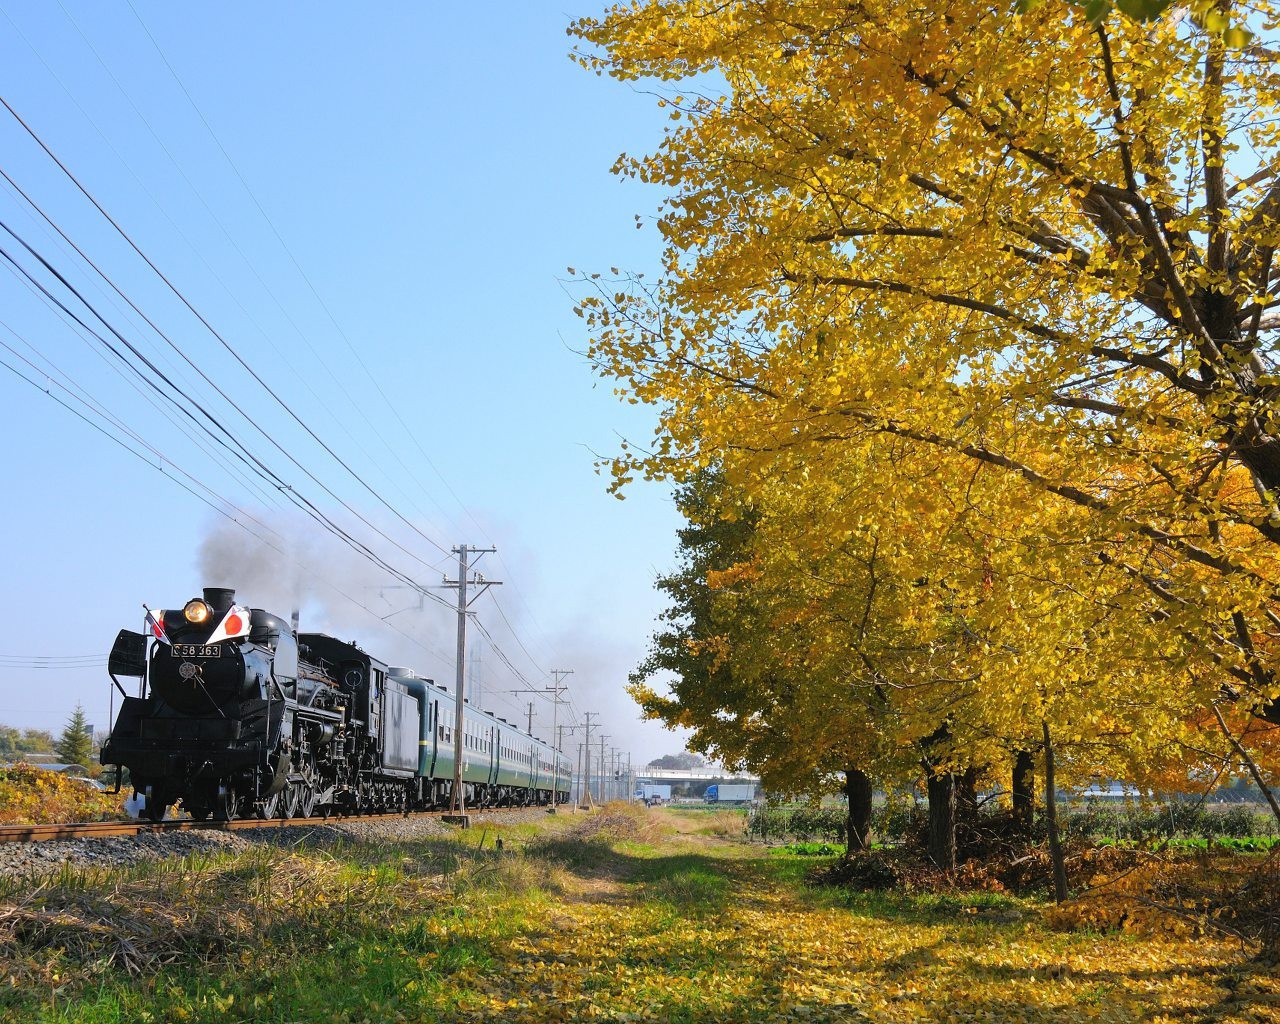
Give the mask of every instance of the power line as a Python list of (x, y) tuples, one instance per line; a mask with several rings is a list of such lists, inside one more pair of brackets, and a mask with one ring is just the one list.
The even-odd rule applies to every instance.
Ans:
[[(163, 475), (264, 544), (299, 567), (309, 576), (340, 595), (388, 628), (434, 656), (447, 661), (447, 655), (396, 626), (384, 620), (362, 602), (294, 556), (252, 530), (230, 513), (199, 494), (180, 480), (168, 474), (159, 466), (152, 466)], [(145, 463), (151, 465), (143, 456), (99, 425), (91, 421), (51, 393), (1, 359), (0, 365), (36, 388), (91, 427)], [(210, 489), (178, 467), (174, 467), (229, 507), (285, 541), (279, 533), (256, 519), (246, 511)]]
[[(203, 430), (270, 482), (321, 525), (378, 566), (398, 579), (423, 590), (424, 595), (446, 606), (446, 602), (393, 566), (319, 510), (311, 501), (285, 482), (200, 403), (176, 384), (103, 316), (66, 278), (7, 224), (0, 219), (0, 227), (16, 240), (147, 368), (173, 392), (185, 399), (227, 440), (220, 437), (207, 427), (200, 425)], [(147, 384), (194, 422), (199, 423), (194, 414), (143, 374), (113, 345), (90, 327), (42, 284), (1, 245), (0, 256), (7, 260), (43, 294), (84, 329), (104, 345)], [(330, 490), (277, 443), (273, 441), (299, 468), (358, 519), (385, 539), (407, 553), (413, 554), (387, 535)]]
[[(96, 199), (44, 141), (3, 97), (0, 100), (8, 111), (27, 133), (167, 287), (218, 341), (229, 354), (270, 396), (321, 448), (377, 500), (416, 534), (445, 554), (443, 547), (424, 533), (380, 494), (338, 454), (337, 452), (319, 437), (319, 435), (298, 416), (267, 382), (239, 354), (133, 240), (132, 238)], [(130, 343), (69, 283), (69, 281), (7, 225), (2, 226), (66, 288), (154, 374), (164, 381), (169, 388), (195, 404), (200, 413), (240, 451), (233, 451), (224, 440), (210, 434), (221, 445), (243, 461), (245, 457), (256, 465), (255, 471), (279, 490), (285, 493), (292, 502), (308, 513), (330, 531), (396, 578), (412, 581), (376, 554), (367, 546), (353, 537), (285, 483), (199, 403), (197, 402)], [(268, 439), (282, 453), (328, 494), (337, 500), (354, 516), (400, 550), (421, 562), (428, 565), (417, 556), (379, 529), (347, 503), (338, 497), (281, 445), (259, 428), (254, 418), (250, 417), (220, 388), (184, 354), (122, 290), (82, 251), (56, 223), (41, 210), (7, 173), (4, 176), (13, 187), (103, 279), (234, 409)], [(474, 518), (423, 448), (360, 357), (334, 316), (298, 264), (274, 225), (270, 225), (359, 364), (385, 402), (385, 407), (388, 408), (405, 429), (405, 435), (412, 439), (424, 458), (440, 478), (441, 481), (462, 510), (475, 522)], [(124, 363), (137, 372), (121, 353), (94, 331), (43, 287), (7, 251), (1, 253), (45, 295), (46, 298), (54, 303), (83, 329), (107, 346)], [(516, 642), (535, 669), (538, 664), (501, 609), (499, 613)], [(519, 678), (524, 678), (497, 645), (492, 646), (507, 666)], [(166, 394), (149, 381), (147, 383), (167, 400), (172, 402), (172, 397)], [(232, 165), (266, 218), (265, 210), (262, 210), (237, 168)], [(433, 600), (440, 600), (430, 593), (424, 593)], [(201, 429), (209, 434), (208, 428), (202, 426)], [(247, 462), (249, 468), (255, 468)], [(488, 637), (493, 645), (492, 637)]]
[[(17, 112), (4, 97), (0, 95), (0, 102), (27, 133), (101, 214), (122, 238), (233, 358), (270, 396), (288, 416), (292, 419), (354, 479), (371, 495), (424, 540), (445, 555), (449, 553), (444, 547), (424, 533), (385, 499), (324, 441), (266, 382), (171, 281), (87, 189), (43, 140)], [(389, 408), (398, 416), (385, 394), (378, 390)], [(406, 434), (410, 432), (405, 424)]]
[[(171, 163), (207, 212), (220, 229), (223, 235), (232, 246), (258, 282), (270, 297), (310, 353), (315, 362), (322, 367), (328, 375), (340, 388), (344, 386), (326, 360), (320, 355), (271, 287), (259, 272), (257, 266), (251, 261), (217, 213), (209, 204), (160, 137), (124, 87), (114, 74), (90, 39), (85, 34), (65, 6), (59, 0), (59, 4), (64, 14), (111, 79), (120, 93), (124, 97), (147, 130), (166, 155)], [(179, 233), (201, 261), (211, 272), (216, 279), (262, 336), (265, 341), (290, 368), (294, 372), (294, 377), (311, 395), (320, 404), (322, 400), (310, 383), (302, 374), (297, 371), (288, 358), (272, 340), (270, 336), (247, 308), (236, 298), (235, 294), (204, 258), (199, 248), (195, 247), (179, 228)], [(412, 472), (386, 440), (366, 412), (364, 403), (353, 403), (352, 407), (383, 443), (400, 465), (403, 471), (412, 478)], [(348, 439), (370, 463), (377, 465), (371, 454), (342, 422), (335, 418), (331, 420), (339, 427)], [(387, 474), (384, 469), (383, 475), (413, 506), (413, 500), (400, 485), (394, 474)], [(203, 121), (203, 116), (192, 100), (173, 70), (166, 60), (166, 65), (191, 104), (193, 108)], [(430, 493), (423, 488), (423, 492), (444, 516), (444, 508), (431, 497)], [(164, 56), (143, 23), (144, 30), (164, 61)], [(155, 198), (135, 174), (135, 178), (155, 203)], [(89, 115), (81, 107), (81, 112), (91, 124), (97, 125)], [(205, 126), (221, 149), (216, 136), (212, 136), (212, 130), (205, 121)], [(116, 151), (117, 155), (126, 166), (129, 166), (122, 156)], [(31, 49), (40, 55), (23, 36), (24, 40)], [(99, 129), (99, 133), (110, 145), (110, 141)], [(141, 20), (134, 9), (134, 14), (141, 25)], [(414, 505), (415, 509), (421, 514), (421, 509)], [(256, 202), (256, 198), (250, 193), (250, 197)], [(233, 164), (233, 170), (239, 173)], [(57, 75), (49, 68), (51, 74)], [(69, 92), (64, 84), (64, 90)]]
[[(133, 14), (172, 77), (277, 240), (319, 305), (382, 400), (384, 408), (390, 412), (406, 436), (411, 440), (426, 463), (465, 514), (483, 535), (486, 531), (481, 528), (398, 411), (361, 357), (357, 349), (275, 225), (237, 165), (218, 137), (164, 52), (130, 0), (127, 0)], [(374, 428), (375, 432), (399, 460), (384, 437)]]

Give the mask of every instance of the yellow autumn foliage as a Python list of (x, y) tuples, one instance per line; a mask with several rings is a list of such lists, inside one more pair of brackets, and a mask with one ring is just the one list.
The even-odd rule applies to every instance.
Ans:
[[(750, 578), (725, 565), (709, 577), (721, 622), (747, 617), (755, 629), (722, 630), (738, 675), (692, 707), (638, 690), (649, 712), (699, 724), (706, 744), (726, 754), (798, 769), (796, 745), (811, 741), (810, 771), (854, 757), (887, 764), (946, 722), (958, 765), (1034, 743), (1044, 722), (1061, 745), (1063, 777), (1175, 778), (1179, 757), (1195, 763), (1206, 733), (1193, 724), (1209, 709), (1280, 715), (1280, 366), (1274, 358), (1280, 315), (1280, 68), (1273, 51), (1280, 9), (1268, 1), (1231, 9), (1238, 34), (1194, 17), (1094, 21), (1078, 6), (1050, 0), (1018, 13), (973, 0), (928, 5), (634, 0), (571, 26), (583, 67), (652, 89), (674, 118), (648, 155), (623, 154), (614, 170), (661, 189), (662, 271), (658, 279), (582, 277), (579, 305), (596, 370), (658, 414), (654, 439), (613, 459), (614, 481), (721, 473), (726, 493), (712, 515), (757, 517)], [(1215, 737), (1211, 756), (1236, 757), (1226, 737)]]
[(21, 763), (0, 768), (0, 824), (36, 824), (93, 821), (121, 817), (123, 813), (123, 795), (100, 791), (87, 783), (32, 765)]

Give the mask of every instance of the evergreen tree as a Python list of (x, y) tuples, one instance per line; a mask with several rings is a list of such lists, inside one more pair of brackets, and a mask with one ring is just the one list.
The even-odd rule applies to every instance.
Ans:
[(66, 724), (55, 746), (56, 752), (65, 763), (89, 766), (94, 758), (93, 740), (88, 731), (88, 723), (82, 706), (78, 703)]

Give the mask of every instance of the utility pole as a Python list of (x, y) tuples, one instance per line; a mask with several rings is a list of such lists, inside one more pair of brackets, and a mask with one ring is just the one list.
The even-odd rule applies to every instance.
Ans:
[(573, 674), (573, 670), (557, 669), (551, 669), (551, 673), (555, 678), (554, 687), (547, 688), (552, 690), (553, 708), (552, 741), (560, 740), (556, 746), (553, 758), (555, 762), (555, 786), (553, 790), (553, 812), (556, 808), (558, 788), (558, 773), (559, 755), (562, 745), (563, 735), (562, 730), (557, 738), (558, 707), (562, 703), (561, 694), (568, 689), (561, 683), (565, 676)]
[(602, 734), (599, 738), (600, 742), (600, 765), (598, 785), (598, 795), (602, 803), (606, 801), (605, 776), (605, 766), (606, 762), (605, 753), (605, 740), (611, 737)]
[[(464, 727), (465, 647), (466, 621), (470, 605), (492, 585), (501, 585), (499, 581), (489, 581), (475, 573), (469, 581), (468, 574), (473, 571), (474, 562), (469, 560), (469, 555), (477, 559), (485, 553), (494, 553), (496, 548), (474, 548), (464, 544), (452, 549), (458, 556), (458, 576), (456, 581), (445, 579), (442, 584), (447, 587), (456, 587), (458, 592), (457, 611), (458, 618), (457, 631), (454, 748), (454, 778), (451, 796), (451, 813), (460, 816), (465, 814), (465, 800), (462, 781)], [(473, 596), (468, 600), (468, 585), (478, 588)]]
[(577, 786), (575, 787), (576, 791), (576, 806), (580, 806), (583, 802), (583, 788), (582, 784), (583, 780), (582, 768), (584, 743), (580, 742), (578, 745), (576, 767)]
[(584, 712), (585, 725), (583, 779), (587, 807), (591, 807), (590, 760), (591, 717), (599, 717), (599, 713)]
[[(557, 678), (555, 684), (538, 689), (525, 688), (510, 691), (514, 694), (527, 693), (545, 694), (550, 693), (553, 703), (553, 720), (550, 741), (558, 752), (562, 747), (555, 746), (557, 738), (558, 706), (562, 703), (567, 703), (561, 700), (561, 694), (567, 691), (567, 687), (561, 685), (561, 681), (564, 676), (573, 674), (573, 670), (553, 669), (549, 672)], [(528, 717), (529, 721), (528, 732), (532, 735), (533, 701), (528, 703)], [(555, 776), (555, 788), (553, 792), (553, 810), (556, 805), (555, 793), (558, 789), (558, 759), (556, 759)], [(562, 744), (563, 735), (561, 731), (559, 738)]]
[[(556, 791), (558, 794), (558, 773), (559, 757), (563, 752), (563, 743), (564, 733), (567, 728), (572, 733), (576, 727), (559, 724), (556, 748), (556, 773)], [(571, 775), (569, 782), (569, 788), (570, 802), (573, 802), (573, 779)], [(555, 804), (556, 797), (553, 796), (553, 809), (556, 805)], [(579, 748), (579, 760), (581, 755), (580, 746)]]
[(534, 708), (532, 700), (527, 704), (527, 733), (532, 737), (532, 724)]

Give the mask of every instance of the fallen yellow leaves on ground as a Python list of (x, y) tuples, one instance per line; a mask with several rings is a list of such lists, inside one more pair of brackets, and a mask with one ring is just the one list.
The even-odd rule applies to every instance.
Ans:
[[(1239, 1023), (1280, 1020), (1280, 982), (1251, 946), (1219, 937), (1121, 929), (1063, 931), (1046, 904), (997, 893), (946, 889), (863, 893), (806, 882), (815, 859), (706, 833), (705, 815), (617, 807), (586, 816), (570, 815), (504, 830), (504, 850), (482, 849), (473, 832), (398, 843), (250, 851), (167, 861), (123, 871), (64, 872), (45, 878), (7, 880), (0, 908), (0, 1019), (65, 1024), (182, 1020), (216, 1023), (325, 1021), (340, 1024), (601, 1021), (772, 1024), (776, 1022), (1069, 1021)], [(1116, 887), (1113, 905), (1144, 895), (1135, 884)]]
[[(478, 980), (485, 996), (475, 1017), (527, 1022), (584, 1020), (793, 1021), (1169, 1021), (1191, 1019), (1230, 1022), (1280, 1019), (1280, 984), (1233, 943), (1202, 938), (1054, 932), (1033, 910), (988, 918), (983, 910), (946, 919), (901, 907), (891, 912), (844, 906), (831, 893), (807, 891), (771, 875), (769, 863), (732, 854), (717, 863), (729, 880), (726, 899), (677, 906), (653, 896), (663, 885), (660, 861), (681, 861), (666, 849), (650, 858), (634, 850), (620, 858), (614, 878), (586, 877), (544, 926), (513, 935), (494, 950), (501, 968)], [(726, 849), (704, 841), (696, 847), (709, 868)]]

